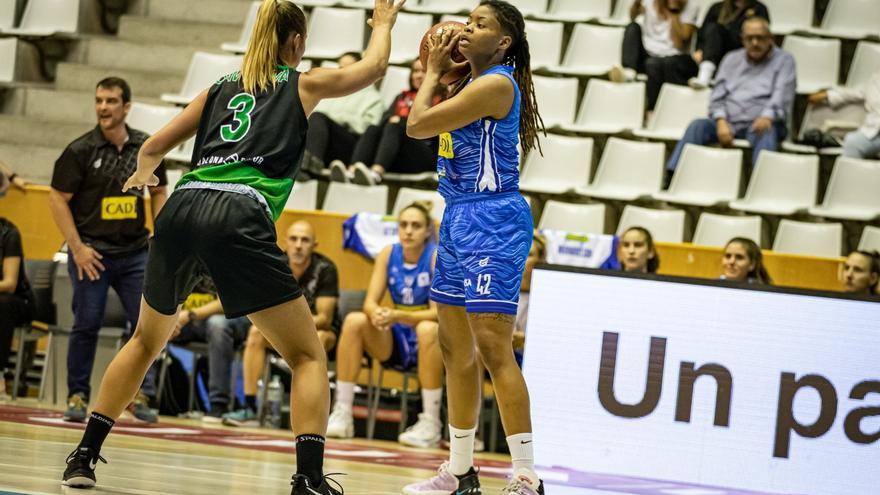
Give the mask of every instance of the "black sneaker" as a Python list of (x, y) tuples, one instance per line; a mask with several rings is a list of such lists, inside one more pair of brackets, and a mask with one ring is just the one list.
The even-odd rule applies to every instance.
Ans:
[(95, 486), (96, 482), (94, 471), (98, 461), (105, 463), (108, 462), (90, 449), (85, 447), (81, 447), (74, 450), (68, 457), (66, 461), (67, 467), (63, 475), (62, 485), (78, 488), (90, 488)]
[[(341, 473), (332, 473), (324, 476), (320, 485), (316, 487), (312, 486), (311, 482), (307, 476), (302, 474), (298, 474), (294, 475), (291, 482), (292, 487), (291, 495), (343, 495), (344, 491), (339, 483), (331, 478), (330, 476)], [(328, 483), (328, 481), (333, 483), (336, 487), (331, 487)]]
[(468, 472), (461, 476), (456, 476), (458, 479), (458, 487), (454, 493), (454, 495), (482, 495), (478, 473), (472, 466)]

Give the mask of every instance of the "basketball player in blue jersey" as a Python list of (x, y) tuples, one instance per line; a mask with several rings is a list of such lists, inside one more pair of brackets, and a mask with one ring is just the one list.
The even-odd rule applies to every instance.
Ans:
[[(492, 378), (513, 462), (513, 475), (503, 493), (507, 495), (543, 495), (543, 485), (535, 472), (528, 390), (512, 350), (512, 337), (522, 274), (532, 239), (531, 211), (518, 190), (518, 143), (527, 152), (535, 146), (539, 129), (543, 127), (537, 108), (531, 79), (529, 50), (522, 14), (509, 3), (498, 0), (485, 0), (471, 13), (466, 27), (459, 33), (445, 32), (431, 39), (425, 78), (412, 107), (407, 126), (409, 136), (420, 139), (440, 136), (438, 165), (439, 189), (447, 204), (442, 221), (431, 298), (438, 303), (441, 348), (446, 369), (450, 427), (450, 459), (432, 479), (405, 487), (404, 493), (411, 495), (480, 495), (478, 475), (473, 467), (473, 449), (479, 404), (481, 379), (477, 371), (476, 346)], [(446, 101), (431, 107), (431, 96), (438, 86), (441, 75), (453, 67), (449, 53), (456, 44), (470, 66), (471, 74)]]
[(240, 71), (227, 75), (196, 97), (179, 116), (145, 142), (140, 151), (137, 168), (122, 190), (158, 184), (154, 172), (165, 154), (195, 134), (197, 139), (192, 161), (193, 171), (184, 176), (157, 219), (146, 270), (144, 292), (137, 329), (108, 367), (82, 441), (68, 458), (63, 484), (84, 489), (95, 485), (94, 468), (100, 459), (100, 448), (116, 419), (134, 396), (145, 373), (171, 336), (181, 306), (204, 270), (212, 277), (228, 318), (247, 315), (294, 371), (291, 392), (291, 425), (297, 437), (297, 471), (292, 480), (292, 495), (337, 495), (342, 491), (329, 485), (323, 471), (324, 437), (329, 407), (326, 361), (307, 303), (276, 240), (275, 222), (289, 195), (303, 155), (308, 117), (320, 100), (354, 93), (382, 78), (388, 63), (391, 30), (404, 1), (376, 0), (371, 21), (373, 32), (362, 60), (342, 69), (314, 69), (302, 75), (294, 70), (305, 52), (306, 18), (301, 9), (289, 1), (263, 0)]

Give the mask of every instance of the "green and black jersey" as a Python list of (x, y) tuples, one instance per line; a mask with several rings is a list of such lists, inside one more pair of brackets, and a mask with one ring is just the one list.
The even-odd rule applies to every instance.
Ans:
[(237, 184), (250, 187), (264, 197), (275, 220), (280, 216), (291, 190), (303, 156), (308, 123), (298, 93), (299, 73), (285, 66), (279, 66), (275, 79), (275, 87), (254, 95), (248, 93), (242, 88), (240, 71), (223, 77), (209, 89), (196, 138), (192, 162), (193, 170), (182, 178), (179, 184), (190, 182)]

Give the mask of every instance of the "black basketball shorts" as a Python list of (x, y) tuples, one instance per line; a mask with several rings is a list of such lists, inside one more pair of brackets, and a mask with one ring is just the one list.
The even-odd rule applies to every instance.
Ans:
[(151, 242), (145, 277), (144, 299), (154, 310), (167, 315), (173, 315), (205, 273), (212, 278), (227, 317), (232, 318), (254, 313), (300, 297), (302, 293), (289, 267), (285, 255), (277, 244), (275, 225), (261, 204), (252, 198), (238, 193), (205, 189), (180, 189), (172, 194), (158, 216)]

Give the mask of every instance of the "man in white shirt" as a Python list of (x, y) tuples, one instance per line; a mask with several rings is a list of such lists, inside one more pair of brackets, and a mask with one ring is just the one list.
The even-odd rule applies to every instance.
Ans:
[(861, 86), (854, 88), (834, 88), (811, 95), (808, 100), (812, 104), (829, 104), (834, 108), (853, 103), (863, 103), (867, 113), (860, 128), (846, 135), (843, 145), (843, 156), (867, 159), (880, 159), (880, 69), (872, 75), (871, 79)]
[(653, 109), (663, 83), (686, 85), (689, 79), (697, 75), (698, 67), (690, 54), (691, 40), (695, 32), (700, 8), (686, 0), (634, 0), (630, 9), (631, 23), (626, 27), (622, 50), (622, 67), (616, 65), (609, 74), (610, 79), (616, 82), (634, 81), (636, 73), (646, 73), (648, 77), (647, 90), (647, 101), (649, 111)]

